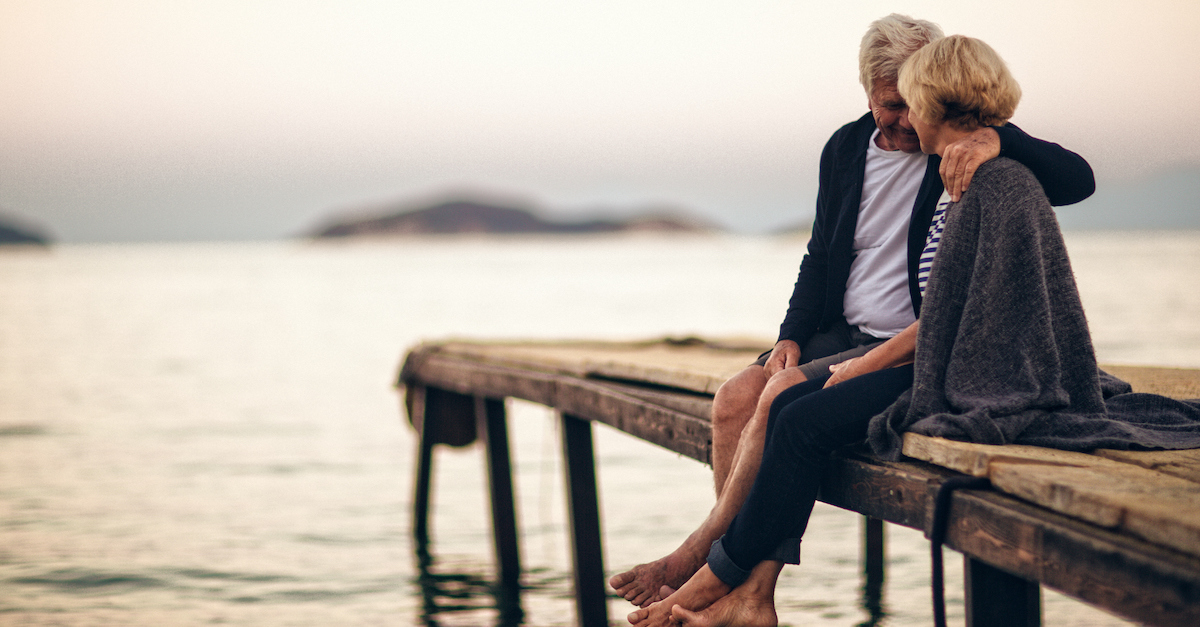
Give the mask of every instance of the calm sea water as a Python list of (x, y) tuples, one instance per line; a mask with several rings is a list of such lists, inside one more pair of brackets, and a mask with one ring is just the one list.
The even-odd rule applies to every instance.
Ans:
[[(292, 243), (175, 245), (59, 246), (50, 251), (0, 250), (0, 625), (488, 625), (501, 620), (487, 586), (492, 566), (480, 452), (442, 449), (436, 455), (433, 526), (435, 562), (428, 577), (419, 577), (408, 533), (414, 442), (392, 383), (404, 350), (420, 340), (451, 336), (625, 339), (687, 334), (774, 337), (805, 241), (794, 238), (701, 237), (665, 239), (647, 236), (597, 239), (425, 240), (337, 245)], [(1200, 233), (1069, 234), (1068, 241), (1102, 362), (1200, 366)], [(706, 467), (604, 428), (596, 428), (607, 565), (611, 572), (663, 554), (682, 539), (712, 506), (711, 474)], [(573, 623), (558, 436), (547, 409), (515, 402), (510, 413), (528, 590), (523, 596), (524, 622), (533, 626)], [(805, 565), (786, 570), (777, 596), (784, 624), (853, 626), (867, 619), (859, 601), (858, 516), (820, 506), (805, 542)], [(927, 545), (919, 533), (889, 526), (889, 582), (883, 598), (889, 625), (929, 624)], [(1062, 597), (1045, 593), (1047, 625), (1116, 625), (1124, 623)], [(948, 609), (961, 620), (958, 568), (948, 552)], [(614, 598), (611, 615), (618, 624), (630, 606)]]

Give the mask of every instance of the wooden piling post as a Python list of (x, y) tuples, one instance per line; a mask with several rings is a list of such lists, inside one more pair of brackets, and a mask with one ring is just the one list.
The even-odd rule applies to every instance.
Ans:
[(966, 627), (1041, 627), (1041, 597), (1039, 585), (972, 558), (964, 556), (964, 575)]
[(869, 516), (863, 516), (863, 573), (862, 606), (869, 616), (871, 625), (877, 624), (883, 617), (882, 593), (885, 580), (885, 529), (883, 520)]
[(474, 406), (474, 399), (470, 396), (426, 385), (412, 384), (407, 389), (405, 403), (411, 421), (419, 435), (414, 496), (413, 534), (419, 552), (425, 551), (428, 541), (428, 516), (431, 488), (433, 445), (442, 444), (459, 447), (468, 445), (476, 440), (476, 420)]
[(582, 627), (606, 627), (608, 622), (596, 477), (595, 472), (591, 422), (561, 412), (563, 447), (565, 459), (569, 522), (572, 544), (578, 624)]
[(518, 589), (521, 571), (513, 484), (504, 400), (476, 397), (475, 404), (479, 439), (484, 443), (492, 517), (493, 535), (499, 586), (514, 590)]
[[(414, 541), (419, 555), (427, 554), (428, 544), (428, 517), (432, 468), (433, 433), (419, 428), (413, 503), (413, 531)], [(425, 416), (426, 387), (422, 385), (411, 385), (406, 392), (406, 399), (411, 421), (415, 424), (423, 424)]]

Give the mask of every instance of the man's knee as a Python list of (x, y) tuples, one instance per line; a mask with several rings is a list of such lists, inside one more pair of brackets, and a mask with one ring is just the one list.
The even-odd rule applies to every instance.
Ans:
[(766, 371), (760, 366), (750, 366), (722, 384), (715, 395), (713, 403), (713, 422), (732, 420), (745, 421), (753, 411), (767, 383)]
[(782, 392), (796, 385), (807, 381), (807, 377), (801, 369), (797, 368), (788, 368), (777, 373), (768, 380), (760, 396), (764, 401), (769, 402), (771, 401)]

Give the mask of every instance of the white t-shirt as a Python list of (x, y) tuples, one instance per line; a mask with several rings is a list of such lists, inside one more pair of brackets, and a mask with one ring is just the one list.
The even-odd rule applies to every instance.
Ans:
[(855, 258), (852, 263), (844, 299), (844, 313), (848, 323), (871, 335), (882, 338), (892, 337), (915, 321), (908, 283), (907, 256), (907, 241), (909, 221), (928, 161), (927, 154), (883, 150), (876, 145), (877, 129), (869, 142), (862, 195), (853, 244)]

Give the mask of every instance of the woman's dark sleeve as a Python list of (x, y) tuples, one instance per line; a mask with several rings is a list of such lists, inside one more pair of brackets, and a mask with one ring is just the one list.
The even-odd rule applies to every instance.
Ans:
[(1077, 203), (1091, 196), (1095, 190), (1095, 178), (1090, 165), (1081, 156), (1054, 143), (1031, 137), (1014, 125), (1008, 124), (1001, 127), (993, 127), (999, 136), (1001, 145), (1001, 155), (1014, 159), (1031, 170), (1041, 185), (1052, 205), (1061, 206)]

